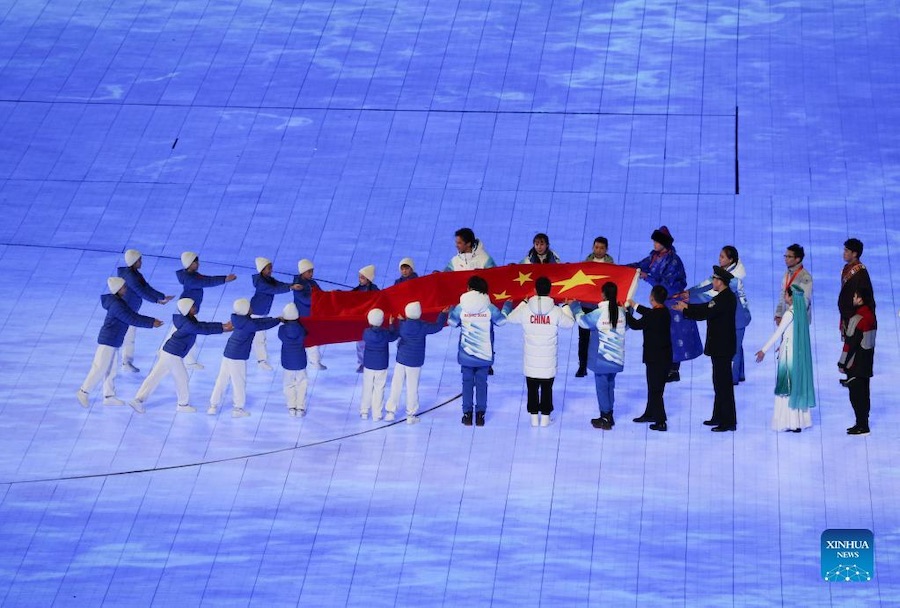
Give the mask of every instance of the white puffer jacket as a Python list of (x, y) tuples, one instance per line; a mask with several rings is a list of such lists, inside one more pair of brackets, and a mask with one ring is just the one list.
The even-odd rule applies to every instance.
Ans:
[(526, 377), (545, 379), (556, 377), (557, 369), (557, 336), (559, 327), (568, 328), (574, 326), (574, 316), (569, 306), (557, 307), (551, 297), (543, 296), (535, 296), (521, 303), (508, 315), (508, 321), (522, 325), (524, 336), (524, 373)]

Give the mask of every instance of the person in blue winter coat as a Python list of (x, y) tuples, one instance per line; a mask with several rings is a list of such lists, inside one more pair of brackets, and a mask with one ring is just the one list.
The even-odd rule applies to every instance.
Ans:
[(384, 390), (389, 362), (389, 343), (398, 339), (400, 335), (390, 319), (388, 328), (382, 327), (384, 320), (384, 312), (380, 309), (376, 308), (369, 311), (366, 318), (370, 326), (363, 331), (364, 354), (363, 363), (364, 367), (362, 395), (360, 409), (360, 415), (361, 419), (367, 419), (371, 408), (373, 420), (377, 421), (382, 419), (382, 413)]
[(203, 322), (196, 319), (197, 310), (193, 301), (188, 298), (181, 298), (176, 304), (179, 313), (173, 315), (173, 326), (177, 329), (164, 345), (153, 368), (138, 390), (135, 397), (129, 404), (137, 413), (145, 413), (144, 403), (167, 374), (171, 372), (175, 384), (177, 400), (176, 412), (181, 413), (191, 413), (196, 411), (195, 407), (190, 405), (189, 384), (187, 371), (184, 362), (184, 358), (193, 346), (198, 335), (212, 335), (231, 331), (233, 327), (230, 321), (225, 323), (211, 322)]
[[(379, 291), (379, 287), (374, 283), (375, 273), (375, 265), (367, 265), (359, 270), (358, 275), (358, 285), (351, 290), (354, 291), (361, 291), (365, 292), (372, 291)], [(357, 373), (363, 373), (364, 367), (363, 358), (365, 346), (364, 341), (360, 340), (357, 344), (357, 363), (358, 361)]]
[[(254, 262), (258, 273), (251, 276), (255, 292), (250, 300), (251, 308), (256, 316), (264, 317), (268, 315), (271, 310), (275, 295), (301, 290), (300, 285), (280, 281), (271, 276), (273, 269), (272, 263), (269, 259), (262, 257), (257, 257)], [(264, 330), (257, 333), (253, 341), (253, 347), (259, 367), (267, 371), (274, 370), (268, 361), (268, 357), (266, 341), (266, 334)]]
[(475, 426), (484, 426), (487, 403), (487, 388), (488, 370), (492, 365), (494, 357), (494, 326), (506, 324), (506, 316), (513, 310), (512, 302), (506, 301), (502, 311), (491, 303), (488, 294), (489, 286), (484, 278), (476, 275), (468, 278), (468, 291), (461, 295), (459, 304), (450, 311), (447, 324), (453, 327), (461, 327), (457, 359), (461, 367), (462, 379), (462, 425), (473, 426), (473, 406), (475, 411)]
[[(164, 305), (173, 299), (173, 295), (166, 295), (152, 287), (146, 280), (140, 271), (142, 264), (142, 255), (137, 249), (129, 249), (124, 252), (125, 266), (117, 268), (117, 275), (125, 280), (126, 285), (125, 300), (132, 310), (138, 313), (144, 300), (158, 304)], [(121, 351), (122, 366), (125, 371), (136, 373), (140, 371), (133, 363), (135, 346), (136, 326), (129, 326)]]
[(407, 257), (400, 260), (399, 267), (400, 277), (394, 281), (394, 285), (397, 285), (409, 280), (416, 278), (419, 276), (415, 271), (414, 263), (412, 258)]
[(102, 380), (103, 384), (104, 405), (123, 405), (126, 403), (117, 397), (115, 388), (116, 366), (115, 362), (118, 349), (122, 346), (129, 326), (133, 326), (149, 328), (162, 326), (163, 322), (152, 317), (141, 315), (130, 308), (125, 300), (127, 289), (125, 280), (120, 277), (108, 277), (107, 282), (109, 293), (101, 296), (101, 305), (107, 312), (97, 340), (98, 344), (89, 373), (76, 394), (79, 403), (86, 408), (90, 405), (90, 391)]
[[(668, 294), (676, 294), (685, 290), (687, 283), (684, 266), (673, 245), (674, 239), (665, 225), (652, 232), (653, 249), (648, 256), (639, 262), (627, 264), (627, 266), (641, 269), (641, 278), (652, 286), (661, 285), (666, 288)], [(696, 322), (686, 317), (674, 307), (677, 302), (673, 297), (665, 303), (672, 315), (671, 330), (673, 353), (673, 363), (666, 382), (680, 382), (680, 365), (682, 361), (695, 359), (703, 353), (703, 348)]]
[(416, 301), (407, 304), (404, 311), (405, 319), (400, 320), (398, 324), (399, 340), (396, 355), (396, 361), (392, 378), (389, 398), (386, 407), (386, 421), (394, 420), (404, 384), (406, 385), (406, 424), (416, 424), (419, 420), (416, 414), (419, 408), (418, 389), (421, 370), (424, 363), (427, 336), (439, 332), (446, 325), (449, 307), (441, 312), (435, 322), (429, 323), (421, 320), (422, 311), (420, 302)]
[(233, 307), (234, 312), (231, 316), (233, 332), (226, 344), (220, 369), (210, 400), (210, 405), (207, 411), (208, 415), (216, 415), (221, 404), (225, 390), (230, 382), (233, 393), (233, 403), (232, 418), (238, 418), (251, 415), (244, 408), (246, 401), (246, 369), (254, 338), (257, 332), (266, 330), (276, 326), (282, 321), (278, 318), (260, 317), (252, 317), (253, 312), (249, 300), (242, 298), (235, 301)]
[(610, 431), (615, 424), (614, 417), (614, 396), (616, 375), (624, 370), (624, 356), (626, 320), (625, 310), (618, 303), (618, 289), (616, 283), (608, 282), (601, 287), (603, 300), (594, 311), (584, 315), (577, 302), (572, 305), (578, 325), (597, 334), (597, 350), (588, 362), (589, 369), (594, 373), (597, 397), (600, 417), (591, 420), (592, 427)]
[[(298, 263), (298, 274), (294, 276), (293, 283), (299, 285), (299, 289), (293, 291), (294, 303), (301, 319), (307, 317), (311, 314), (312, 298), (313, 291), (317, 291), (321, 289), (313, 277), (315, 268), (313, 262), (308, 259), (301, 259)], [(328, 368), (321, 362), (321, 352), (319, 346), (306, 347), (306, 355), (310, 369), (323, 370)]]
[(291, 417), (306, 416), (306, 397), (308, 382), (306, 371), (307, 363), (307, 352), (304, 346), (306, 331), (299, 319), (299, 311), (294, 303), (288, 303), (283, 309), (282, 317), (283, 322), (278, 331), (278, 336), (282, 344), (281, 351), (281, 364), (284, 371), (283, 380), (283, 390)]
[[(199, 268), (200, 262), (199, 257), (195, 252), (186, 251), (181, 254), (180, 259), (183, 268), (176, 271), (176, 278), (183, 288), (178, 299), (192, 299), (199, 314), (204, 295), (204, 289), (217, 286), (236, 280), (236, 274), (207, 276), (200, 273)], [(204, 366), (196, 360), (196, 354), (197, 349), (196, 343), (187, 354), (184, 359), (186, 367), (190, 369), (203, 370)], [(176, 329), (173, 325), (163, 341), (164, 346)]]

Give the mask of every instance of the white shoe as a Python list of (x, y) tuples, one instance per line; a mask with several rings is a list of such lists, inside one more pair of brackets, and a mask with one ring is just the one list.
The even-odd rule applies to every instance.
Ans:
[(387, 421), (391, 421), (395, 420), (395, 412), (388, 411), (383, 418)]
[(128, 361), (122, 363), (122, 367), (124, 371), (125, 371), (133, 373), (137, 373), (140, 371), (132, 362)]
[(259, 360), (258, 363), (259, 368), (266, 371), (273, 371), (273, 367), (265, 360)]
[(329, 369), (325, 365), (321, 363), (318, 363), (314, 365), (313, 368), (319, 370), (325, 370)]
[(406, 424), (411, 425), (419, 423), (420, 421), (419, 417), (415, 415), (407, 415), (406, 420)]
[(242, 408), (232, 408), (232, 418), (239, 418), (246, 417), (250, 416), (250, 412), (249, 412)]
[(196, 370), (201, 370), (206, 369), (204, 365), (200, 363), (195, 361), (196, 362), (188, 363), (186, 364), (186, 368)]
[(125, 402), (114, 395), (104, 397), (103, 405), (108, 406), (120, 406), (125, 405)]
[(368, 418), (368, 412), (360, 412), (360, 418), (364, 420), (367, 420)]
[(178, 405), (177, 408), (177, 413), (191, 413), (196, 412), (196, 408), (194, 406), (188, 405)]
[(214, 405), (210, 405), (207, 410), (207, 414), (210, 415), (216, 415), (218, 407)]
[(539, 414), (532, 414), (530, 415), (531, 421), (531, 427), (535, 427), (539, 426), (539, 418), (540, 418)]
[(302, 408), (298, 408), (297, 411), (297, 416), (300, 417), (305, 417), (306, 413), (306, 409)]
[(375, 414), (373, 411), (373, 421), (380, 421), (382, 420), (382, 416), (381, 413)]
[(89, 408), (89, 394), (83, 390), (79, 389), (76, 393), (77, 398), (80, 404), (84, 408)]
[(289, 415), (292, 417), (297, 417), (298, 415), (298, 410), (295, 408), (289, 408)]
[(137, 399), (134, 399), (129, 402), (129, 404), (136, 413), (141, 414), (145, 413), (145, 410), (143, 406), (143, 402)]
[(550, 426), (550, 425), (552, 421), (550, 415), (543, 415), (541, 416), (540, 425), (541, 427), (545, 427)]

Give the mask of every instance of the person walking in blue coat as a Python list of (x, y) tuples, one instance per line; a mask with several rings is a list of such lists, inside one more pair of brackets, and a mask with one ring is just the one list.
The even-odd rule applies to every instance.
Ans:
[[(129, 307), (136, 312), (140, 311), (143, 299), (163, 306), (173, 299), (173, 295), (166, 295), (152, 287), (140, 272), (142, 265), (142, 255), (137, 249), (128, 249), (124, 254), (125, 266), (117, 268), (117, 275), (125, 280), (127, 288), (125, 295), (125, 300)], [(135, 346), (136, 326), (129, 326), (125, 336), (121, 354), (123, 370), (135, 373), (140, 371), (133, 363)]]
[(196, 319), (196, 306), (190, 298), (181, 298), (176, 304), (179, 313), (173, 315), (173, 326), (177, 329), (164, 345), (153, 368), (138, 390), (135, 397), (129, 404), (137, 413), (145, 413), (144, 403), (167, 374), (171, 372), (175, 383), (178, 413), (191, 413), (196, 411), (195, 407), (190, 405), (189, 384), (187, 371), (184, 362), (184, 358), (193, 346), (198, 335), (210, 335), (230, 332), (233, 328), (232, 323), (203, 322)]
[(373, 420), (377, 421), (382, 419), (382, 413), (384, 390), (389, 362), (389, 343), (398, 339), (399, 335), (396, 327), (390, 322), (388, 328), (382, 327), (384, 320), (384, 312), (380, 309), (376, 308), (369, 311), (366, 318), (370, 326), (363, 331), (364, 355), (363, 363), (364, 367), (362, 395), (360, 409), (360, 415), (361, 419), (367, 419), (371, 408)]
[(284, 371), (283, 378), (283, 390), (291, 417), (306, 416), (306, 399), (308, 380), (306, 372), (307, 362), (307, 356), (304, 342), (306, 331), (299, 319), (299, 312), (295, 303), (288, 303), (283, 309), (282, 318), (284, 323), (279, 327), (278, 336), (282, 344), (281, 351), (281, 364)]
[[(273, 269), (272, 263), (269, 259), (262, 257), (257, 257), (254, 262), (258, 273), (251, 276), (255, 292), (250, 301), (251, 307), (257, 317), (266, 317), (271, 310), (275, 295), (300, 290), (300, 285), (280, 281), (271, 276)], [(256, 355), (258, 364), (261, 369), (268, 371), (274, 370), (268, 361), (265, 329), (256, 334), (253, 341), (253, 349)]]
[(394, 285), (397, 285), (412, 279), (417, 278), (419, 276), (415, 271), (414, 263), (412, 258), (406, 257), (399, 262), (399, 268), (400, 276), (394, 281)]
[[(176, 278), (183, 288), (178, 299), (192, 299), (198, 315), (200, 310), (204, 295), (204, 289), (217, 286), (236, 280), (236, 274), (207, 276), (200, 273), (199, 268), (200, 262), (199, 257), (195, 252), (185, 251), (179, 256), (183, 268), (176, 271)], [(203, 370), (204, 366), (196, 360), (196, 354), (197, 348), (195, 344), (184, 358), (186, 367), (190, 369)], [(163, 346), (170, 338), (176, 329), (173, 325), (163, 341)]]
[(473, 407), (475, 411), (475, 426), (484, 426), (487, 403), (487, 387), (488, 371), (494, 361), (494, 327), (506, 324), (506, 316), (514, 309), (511, 300), (505, 303), (502, 311), (491, 303), (488, 294), (489, 286), (484, 278), (476, 275), (468, 278), (468, 291), (461, 295), (459, 304), (450, 311), (447, 324), (453, 327), (461, 327), (457, 359), (461, 367), (462, 379), (462, 425), (473, 426)]
[(406, 386), (406, 424), (416, 424), (419, 420), (416, 414), (419, 408), (418, 387), (421, 370), (424, 363), (427, 336), (439, 332), (446, 325), (449, 307), (441, 312), (435, 322), (429, 323), (421, 320), (422, 311), (420, 302), (415, 301), (405, 305), (405, 319), (400, 320), (398, 325), (399, 339), (389, 398), (386, 407), (386, 420), (390, 421), (395, 419), (397, 407), (400, 402), (404, 382)]
[[(298, 263), (298, 274), (293, 277), (293, 284), (301, 285), (299, 289), (293, 291), (294, 303), (298, 310), (299, 318), (305, 318), (311, 314), (312, 296), (313, 292), (321, 289), (313, 277), (315, 268), (313, 262), (308, 259), (301, 259)], [(306, 353), (309, 369), (324, 370), (328, 368), (321, 361), (321, 351), (319, 346), (306, 347)]]
[[(361, 291), (365, 292), (372, 291), (379, 291), (379, 287), (374, 283), (375, 273), (375, 265), (368, 265), (358, 270), (358, 285), (351, 290), (354, 291)], [(357, 344), (357, 363), (358, 361), (357, 373), (363, 373), (364, 367), (363, 359), (365, 347), (364, 341), (360, 340)]]
[(125, 300), (127, 289), (125, 280), (120, 277), (108, 277), (107, 282), (109, 293), (101, 296), (101, 305), (107, 312), (97, 340), (98, 344), (89, 373), (76, 394), (79, 403), (86, 408), (90, 405), (90, 392), (102, 379), (103, 383), (104, 405), (125, 405), (123, 401), (116, 396), (115, 384), (116, 368), (115, 362), (118, 349), (122, 346), (128, 327), (133, 326), (149, 328), (163, 325), (162, 321), (151, 317), (138, 314), (130, 308)]
[(216, 415), (221, 404), (225, 390), (230, 382), (233, 392), (233, 403), (232, 418), (238, 418), (251, 415), (244, 408), (246, 401), (246, 369), (254, 338), (257, 332), (266, 330), (276, 326), (282, 321), (278, 318), (260, 317), (256, 318), (252, 317), (253, 312), (249, 300), (242, 298), (235, 301), (233, 307), (234, 312), (231, 316), (233, 332), (226, 344), (220, 369), (210, 400), (210, 405), (207, 411), (208, 415)]
[[(639, 262), (627, 264), (627, 266), (640, 269), (642, 279), (648, 282), (651, 286), (662, 285), (671, 296), (685, 290), (687, 283), (684, 266), (673, 245), (674, 239), (665, 225), (652, 232), (653, 249), (648, 256)], [(671, 298), (665, 303), (672, 315), (671, 332), (673, 351), (673, 363), (666, 382), (680, 382), (680, 365), (682, 361), (695, 359), (703, 353), (703, 348), (696, 322), (686, 317), (675, 306), (678, 300)]]

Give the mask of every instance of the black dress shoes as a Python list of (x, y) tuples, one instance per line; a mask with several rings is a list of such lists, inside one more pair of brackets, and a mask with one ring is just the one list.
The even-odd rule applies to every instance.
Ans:
[(647, 423), (654, 422), (654, 418), (652, 418), (646, 415), (642, 415), (638, 417), (633, 419), (633, 422), (638, 423)]
[(580, 366), (576, 372), (575, 377), (582, 378), (580, 377), (585, 377), (587, 376), (587, 372), (586, 368)]
[(719, 426), (719, 424), (717, 421), (711, 420), (705, 420), (707, 421), (703, 421), (703, 424), (707, 426)]
[(721, 432), (736, 431), (736, 425), (717, 425), (710, 430), (713, 432)]
[(659, 422), (649, 425), (649, 429), (655, 431), (659, 431), (663, 432), (667, 431), (667, 424), (664, 420), (663, 422)]

